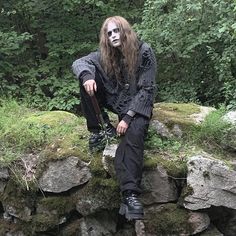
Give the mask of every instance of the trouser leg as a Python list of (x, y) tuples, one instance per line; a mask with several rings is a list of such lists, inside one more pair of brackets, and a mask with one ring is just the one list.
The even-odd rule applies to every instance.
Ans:
[(115, 159), (115, 165), (116, 175), (120, 184), (120, 188), (122, 192), (127, 190), (131, 190), (140, 193), (141, 191), (140, 186), (142, 175), (143, 161), (144, 141), (145, 135), (146, 137), (149, 121), (150, 120), (142, 116), (137, 115), (130, 124), (130, 125), (122, 139), (117, 149)]
[[(90, 132), (96, 132), (100, 130), (101, 128), (99, 124), (97, 116), (95, 110), (94, 110), (91, 98), (85, 90), (82, 84), (80, 82), (80, 90), (81, 102), (83, 113), (86, 119), (87, 123), (87, 127)], [(105, 106), (106, 101), (105, 98), (105, 88), (104, 88), (100, 74), (97, 71), (95, 74), (95, 79), (97, 86), (97, 91), (95, 94), (96, 97), (100, 106), (104, 121), (108, 123), (109, 122), (109, 118), (107, 113), (104, 111), (103, 106)]]

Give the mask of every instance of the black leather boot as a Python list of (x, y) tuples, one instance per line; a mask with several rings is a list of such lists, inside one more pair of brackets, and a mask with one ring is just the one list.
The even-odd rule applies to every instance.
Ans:
[(132, 191), (128, 190), (124, 192), (123, 196), (122, 201), (119, 212), (120, 215), (125, 215), (126, 219), (131, 220), (139, 220), (143, 219), (144, 215), (142, 203), (140, 202), (138, 198), (138, 194)]
[(110, 123), (106, 123), (105, 125), (106, 133), (109, 138), (112, 138), (116, 136), (116, 130), (114, 126)]
[(92, 132), (89, 138), (89, 147), (90, 151), (94, 152), (95, 151), (100, 151), (105, 148), (106, 142), (105, 136), (104, 132), (94, 132), (93, 134)]
[[(103, 130), (99, 131), (99, 130), (95, 132), (92, 132), (89, 138), (89, 147), (90, 151), (94, 152), (103, 150), (105, 147), (107, 141), (106, 138), (110, 138), (108, 139), (115, 137), (116, 135), (116, 130), (112, 124), (108, 123), (106, 123), (104, 129), (105, 127), (106, 132)], [(106, 136), (107, 134), (107, 137)]]

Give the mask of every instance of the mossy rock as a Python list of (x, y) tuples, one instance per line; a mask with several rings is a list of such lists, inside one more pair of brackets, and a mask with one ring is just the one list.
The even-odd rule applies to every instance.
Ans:
[(152, 120), (157, 120), (162, 123), (166, 125), (169, 128), (173, 128), (174, 125), (177, 124), (181, 126), (183, 128), (194, 125), (194, 121), (191, 115), (202, 112), (201, 111), (201, 109), (199, 105), (192, 103), (187, 104), (181, 103), (156, 103), (154, 106), (153, 115)]
[[(3, 206), (9, 206), (14, 212), (14, 214), (26, 221), (30, 221), (31, 219), (31, 214), (34, 208), (34, 205), (37, 197), (35, 192), (31, 191), (28, 191), (22, 188), (12, 179), (10, 179), (7, 184), (4, 192), (1, 196), (1, 199), (0, 199), (3, 204)], [(27, 210), (27, 215), (26, 213)]]
[(0, 219), (0, 234), (1, 236), (6, 235), (18, 235), (17, 233), (22, 232), (21, 229), (21, 228), (20, 224), (16, 224), (14, 223), (8, 222), (2, 219)]
[(146, 208), (144, 224), (145, 224), (145, 231), (153, 235), (182, 235), (180, 234), (188, 235), (192, 232), (192, 228), (191, 227), (188, 223), (189, 214), (187, 210), (183, 208), (181, 208), (175, 204), (171, 203), (168, 203), (168, 204), (156, 206), (153, 206), (147, 209)]
[(59, 216), (67, 214), (75, 208), (73, 197), (69, 196), (57, 195), (59, 196), (50, 196), (44, 197), (39, 200), (37, 204), (37, 211), (40, 212), (47, 212), (45, 211), (52, 212), (56, 212)]
[(73, 124), (78, 121), (78, 117), (75, 115), (71, 113), (64, 111), (44, 111), (40, 112), (37, 112), (28, 117), (29, 118), (24, 119), (25, 122), (33, 124), (33, 123), (38, 124), (47, 125), (51, 127), (54, 127), (60, 125), (64, 125)]
[(163, 167), (167, 172), (167, 174), (175, 178), (186, 178), (187, 170), (187, 159), (181, 158), (175, 157), (177, 156), (172, 156), (172, 157), (168, 155), (157, 153), (147, 152), (144, 159), (144, 170), (152, 170), (156, 169), (159, 165)]
[(111, 210), (119, 207), (120, 199), (120, 192), (119, 187), (117, 181), (111, 178), (106, 179), (97, 177), (93, 177), (85, 186), (75, 194), (76, 204), (76, 208), (79, 213), (83, 215), (88, 215), (93, 214), (102, 210)]
[(38, 201), (37, 206), (36, 212), (33, 216), (32, 214), (32, 219), (30, 227), (36, 231), (45, 231), (54, 228), (55, 226), (60, 224), (61, 219), (62, 219), (67, 216), (70, 212), (74, 210), (75, 206), (74, 205), (73, 198), (69, 196), (49, 196), (47, 197), (42, 198)]

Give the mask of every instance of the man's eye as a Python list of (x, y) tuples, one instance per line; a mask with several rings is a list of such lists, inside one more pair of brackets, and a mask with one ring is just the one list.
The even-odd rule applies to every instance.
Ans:
[(115, 28), (113, 31), (114, 33), (118, 33), (119, 32), (119, 28)]
[(112, 30), (107, 32), (108, 37), (111, 37), (112, 36), (112, 32), (115, 33), (119, 33), (120, 31), (120, 29), (118, 28), (116, 28)]

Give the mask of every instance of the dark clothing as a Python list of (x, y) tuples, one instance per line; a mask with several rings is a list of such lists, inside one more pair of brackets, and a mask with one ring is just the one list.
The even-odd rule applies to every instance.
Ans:
[[(96, 72), (100, 74), (104, 88), (103, 93), (105, 93), (105, 97), (107, 106), (112, 107), (114, 112), (120, 115), (124, 115), (130, 110), (134, 112), (150, 118), (152, 113), (154, 96), (155, 81), (156, 69), (156, 62), (154, 54), (151, 48), (146, 43), (142, 43), (140, 46), (136, 71), (135, 79), (129, 78), (128, 73), (124, 71), (122, 81), (119, 81), (115, 78), (109, 78), (103, 69), (100, 60), (100, 51), (90, 53), (89, 55), (79, 59), (74, 62), (72, 66), (73, 71), (78, 79), (83, 83), (90, 78), (91, 79), (95, 79)], [(83, 76), (85, 72), (88, 75)]]
[(120, 184), (120, 188), (122, 192), (127, 190), (131, 190), (138, 193), (141, 193), (140, 185), (142, 176), (143, 161), (144, 141), (145, 135), (146, 137), (149, 121), (149, 119), (143, 116), (137, 115), (133, 119), (128, 128), (125, 134), (122, 138), (120, 143), (117, 149), (115, 159), (115, 166), (116, 174)]
[[(145, 43), (140, 44), (138, 60), (136, 71), (136, 78), (132, 80), (129, 78), (128, 73), (124, 70), (123, 75), (123, 79), (119, 81), (114, 78), (109, 78), (104, 71), (100, 62), (100, 52), (94, 52), (82, 58), (75, 61), (72, 66), (75, 74), (80, 81), (81, 97), (81, 101), (85, 117), (86, 117), (88, 130), (95, 133), (99, 128), (98, 120), (92, 105), (91, 99), (85, 90), (82, 84), (89, 79), (95, 79), (97, 86), (96, 96), (102, 111), (105, 122), (110, 120), (107, 114), (103, 109), (104, 107), (119, 115), (119, 120), (123, 120), (130, 125), (129, 126), (124, 136), (122, 136), (121, 141), (117, 149), (115, 159), (115, 166), (116, 174), (120, 184), (121, 191), (132, 190), (139, 193), (141, 192), (140, 185), (142, 174), (143, 161), (144, 139), (147, 132), (148, 126), (152, 113), (154, 97), (156, 66), (155, 56), (151, 48)], [(129, 116), (131, 110), (135, 115), (132, 117)]]
[[(149, 123), (149, 118), (142, 115), (136, 114), (131, 120), (128, 128), (124, 136), (122, 136), (121, 141), (117, 149), (115, 157), (115, 166), (116, 174), (120, 184), (121, 191), (123, 192), (126, 190), (132, 190), (138, 193), (142, 192), (141, 191), (140, 186), (142, 176), (143, 158), (144, 143), (144, 139), (146, 135)], [(96, 132), (100, 128), (98, 122), (94, 109), (92, 105), (91, 98), (82, 86), (80, 86), (81, 101), (85, 117), (86, 117), (88, 130), (92, 132)], [(99, 89), (97, 90), (102, 92), (97, 92), (96, 96), (99, 100), (100, 107), (106, 107), (103, 90)], [(106, 112), (102, 108), (103, 117), (105, 122), (109, 122), (109, 118)], [(96, 73), (95, 79), (97, 83), (98, 87), (102, 86), (98, 81), (102, 78)], [(123, 119), (119, 116), (119, 120)]]

